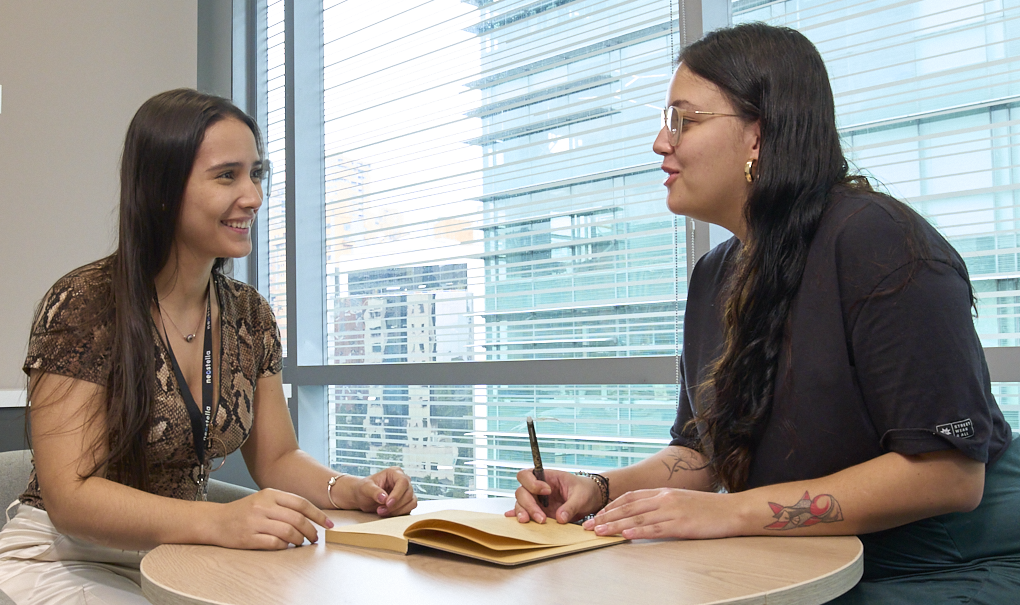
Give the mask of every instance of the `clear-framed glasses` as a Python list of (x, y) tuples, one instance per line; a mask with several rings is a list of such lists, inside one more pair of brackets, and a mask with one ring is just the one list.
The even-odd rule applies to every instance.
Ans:
[(263, 200), (267, 199), (271, 194), (273, 167), (272, 161), (265, 157), (262, 162), (260, 181), (260, 184), (262, 188), (262, 194)]
[(692, 115), (715, 117), (717, 116), (730, 117), (741, 117), (736, 114), (729, 114), (712, 112), (680, 109), (672, 105), (663, 109), (662, 118), (662, 126), (668, 130), (669, 136), (669, 142), (672, 147), (677, 147), (680, 143), (683, 132), (684, 122)]

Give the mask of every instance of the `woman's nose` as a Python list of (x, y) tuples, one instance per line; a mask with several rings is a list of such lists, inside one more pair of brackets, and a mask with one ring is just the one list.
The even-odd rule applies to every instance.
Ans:
[(674, 149), (669, 142), (668, 131), (664, 125), (659, 131), (653, 143), (653, 150), (656, 154), (664, 156), (672, 153)]
[(251, 181), (251, 185), (249, 190), (245, 192), (242, 201), (243, 205), (258, 210), (263, 203), (265, 195), (263, 188), (263, 183), (260, 181)]

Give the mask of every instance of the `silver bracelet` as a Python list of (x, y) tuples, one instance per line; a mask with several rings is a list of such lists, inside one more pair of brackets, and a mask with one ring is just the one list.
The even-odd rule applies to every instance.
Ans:
[(331, 494), (331, 489), (337, 482), (341, 478), (347, 475), (341, 472), (341, 474), (331, 477), (328, 482), (327, 489), (327, 497), (332, 506), (336, 509), (341, 509), (334, 501)]
[(609, 494), (609, 480), (602, 475), (595, 473), (589, 473), (582, 471), (576, 473), (576, 475), (589, 478), (596, 483), (602, 498), (602, 504), (600, 508), (604, 508), (608, 504), (610, 499)]

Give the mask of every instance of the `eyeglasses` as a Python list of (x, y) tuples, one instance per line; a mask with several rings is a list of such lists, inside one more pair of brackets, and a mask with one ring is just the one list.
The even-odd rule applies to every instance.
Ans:
[(730, 114), (702, 111), (680, 109), (674, 106), (669, 106), (664, 109), (662, 115), (662, 127), (668, 128), (669, 136), (669, 142), (672, 147), (677, 147), (680, 143), (683, 132), (683, 127), (688, 115), (736, 117), (742, 117), (736, 114)]
[(263, 199), (268, 198), (271, 193), (273, 170), (273, 163), (267, 158), (263, 160), (261, 169), (260, 182), (263, 194)]

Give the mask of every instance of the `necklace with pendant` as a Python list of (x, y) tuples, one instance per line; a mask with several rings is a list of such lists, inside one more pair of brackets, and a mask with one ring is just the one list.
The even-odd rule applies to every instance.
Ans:
[[(195, 330), (188, 334), (184, 334), (170, 315), (162, 310), (157, 301), (157, 309), (159, 310), (161, 315), (165, 315), (171, 322), (171, 323), (177, 332), (188, 344), (195, 340), (198, 330), (200, 329), (206, 318), (203, 316)], [(209, 293), (208, 288), (207, 287), (206, 297)]]

